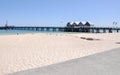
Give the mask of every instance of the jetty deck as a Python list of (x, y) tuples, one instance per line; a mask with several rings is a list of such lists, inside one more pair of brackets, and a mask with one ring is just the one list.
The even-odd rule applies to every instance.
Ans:
[(55, 31), (68, 32), (83, 32), (96, 33), (109, 33), (118, 32), (116, 33), (120, 32), (120, 27), (75, 27), (77, 28), (73, 27), (75, 28), (71, 27), (40, 27), (26, 26), (11, 26), (7, 27), (0, 27), (0, 30), (6, 30), (4, 29), (11, 30), (27, 30), (40, 31), (50, 31), (57, 32)]

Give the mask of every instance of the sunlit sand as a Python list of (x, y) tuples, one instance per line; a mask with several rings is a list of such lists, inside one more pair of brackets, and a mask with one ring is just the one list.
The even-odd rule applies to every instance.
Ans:
[[(28, 69), (41, 67), (57, 63), (63, 62), (69, 60), (86, 56), (105, 51), (111, 50), (111, 49), (120, 47), (120, 43), (119, 45), (120, 39), (120, 33), (109, 33), (99, 34), (93, 33), (95, 34), (89, 33), (90, 34), (84, 33), (63, 33), (41, 33), (37, 34), (29, 34), (11, 35), (1, 35), (0, 38), (0, 75), (3, 74), (13, 73), (19, 71), (26, 70)], [(86, 38), (93, 38), (93, 40), (86, 40)]]

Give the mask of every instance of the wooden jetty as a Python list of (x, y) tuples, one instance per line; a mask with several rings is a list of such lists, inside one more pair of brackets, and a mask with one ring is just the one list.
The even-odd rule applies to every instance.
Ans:
[(11, 30), (26, 30), (39, 31), (51, 31), (55, 32), (59, 31), (60, 32), (82, 32), (95, 33), (111, 33), (116, 32), (116, 33), (120, 32), (120, 27), (86, 27), (88, 26), (84, 27), (86, 26), (82, 27), (83, 26), (74, 28), (72, 27), (39, 27), (25, 26), (18, 26), (20, 27), (14, 26), (10, 26), (8, 27), (0, 27), (0, 30), (6, 30), (4, 29)]

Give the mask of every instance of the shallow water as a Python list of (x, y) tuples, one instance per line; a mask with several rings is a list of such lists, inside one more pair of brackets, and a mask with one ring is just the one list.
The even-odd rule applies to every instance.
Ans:
[(41, 33), (59, 33), (70, 34), (74, 34), (72, 33), (76, 34), (81, 33), (85, 33), (83, 32), (69, 32), (57, 31), (40, 31), (28, 30), (0, 30), (0, 35), (11, 35), (24, 34), (28, 34)]
[(8, 35), (21, 34), (26, 34), (31, 33), (29, 34), (38, 33), (64, 33), (62, 32), (57, 32), (59, 31), (54, 32), (50, 31), (38, 31), (26, 30), (0, 30), (0, 35)]

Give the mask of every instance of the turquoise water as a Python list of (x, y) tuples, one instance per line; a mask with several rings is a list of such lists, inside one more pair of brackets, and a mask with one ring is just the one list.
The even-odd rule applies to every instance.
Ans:
[[(32, 31), (32, 30), (0, 30), (0, 35), (16, 35), (16, 34), (27, 34), (30, 33), (30, 34), (33, 34), (33, 33), (69, 33), (70, 34), (71, 32), (60, 32), (60, 31), (53, 32), (53, 31)], [(72, 33), (81, 33), (81, 32), (72, 32)], [(113, 33), (117, 31), (113, 31)], [(102, 32), (101, 30), (100, 32)], [(106, 31), (108, 33), (108, 31)], [(83, 32), (82, 33), (83, 33)]]
[(61, 32), (56, 32), (48, 31), (50, 32), (46, 31), (36, 31), (24, 30), (0, 30), (0, 35), (8, 35), (21, 34), (26, 34), (31, 33), (29, 34), (36, 33), (63, 33)]

